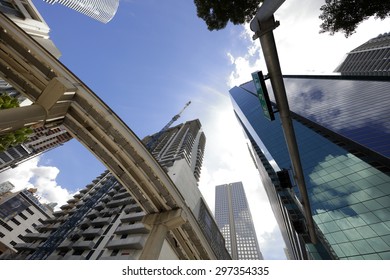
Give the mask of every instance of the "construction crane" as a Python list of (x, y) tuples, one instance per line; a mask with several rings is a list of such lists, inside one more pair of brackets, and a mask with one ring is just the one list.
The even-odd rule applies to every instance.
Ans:
[(173, 117), (160, 131), (155, 134), (151, 136), (151, 140), (146, 144), (147, 149), (150, 151), (153, 149), (157, 141), (162, 134), (180, 117), (183, 112), (191, 103), (191, 101), (187, 102), (180, 112)]

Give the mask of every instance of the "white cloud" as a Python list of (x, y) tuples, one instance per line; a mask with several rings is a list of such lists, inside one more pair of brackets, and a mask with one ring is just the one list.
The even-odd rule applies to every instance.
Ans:
[[(321, 21), (319, 18), (320, 12), (320, 7), (324, 4), (323, 0), (291, 0), (285, 2), (275, 14), (275, 19), (279, 21), (281, 25), (274, 30), (274, 35), (283, 74), (329, 74), (340, 64), (346, 53), (374, 37), (382, 33), (389, 32), (390, 18), (382, 21), (371, 18), (363, 22), (359, 25), (355, 34), (346, 39), (342, 33), (337, 33), (332, 36), (327, 33), (319, 34)], [(242, 38), (248, 41), (248, 52), (244, 55), (235, 55), (228, 52), (228, 56), (235, 68), (230, 77), (228, 83), (231, 87), (246, 82), (251, 78), (250, 73), (259, 70), (266, 72), (266, 68), (258, 38), (255, 42), (251, 38), (253, 33), (247, 24), (244, 27)]]
[[(230, 99), (226, 94), (222, 94), (215, 92), (220, 98), (218, 104), (214, 103), (210, 105), (209, 99), (201, 99), (202, 94), (199, 92), (197, 103), (204, 104), (200, 107), (206, 112), (196, 111), (200, 115), (204, 117), (201, 120), (206, 137), (206, 148), (205, 155), (199, 187), (211, 210), (214, 211), (215, 197), (215, 186), (239, 181), (243, 182), (249, 205), (262, 252), (266, 259), (284, 259), (284, 253), (283, 251), (284, 243), (277, 232), (275, 219), (266, 194), (261, 184), (258, 172), (248, 151), (247, 142), (234, 114)], [(199, 87), (203, 90), (207, 90), (208, 96), (212, 93), (207, 87)], [(273, 254), (268, 251), (270, 251), (268, 243), (272, 245)], [(278, 237), (278, 242), (276, 248), (274, 239)], [(274, 236), (270, 239), (269, 240), (269, 236)]]
[(56, 181), (56, 178), (59, 173), (58, 167), (39, 165), (40, 157), (36, 157), (21, 164), (16, 169), (9, 169), (0, 173), (0, 182), (10, 181), (15, 187), (14, 191), (18, 191), (27, 188), (37, 188), (37, 195), (41, 198), (41, 202), (44, 203), (53, 202), (58, 203), (58, 207), (67, 203), (65, 202), (73, 196), (66, 189), (58, 185)]
[[(390, 18), (383, 21), (370, 19), (362, 23), (358, 28), (356, 33), (349, 38), (345, 38), (343, 34), (336, 34), (332, 36), (325, 34), (319, 34), (320, 26), (320, 6), (324, 4), (324, 0), (291, 0), (284, 3), (275, 15), (275, 19), (280, 21), (280, 26), (274, 30), (274, 34), (281, 66), (283, 74), (327, 74), (333, 72), (347, 52), (360, 45), (380, 33), (388, 32)], [(237, 121), (227, 112), (221, 109), (217, 118), (208, 120), (210, 128), (207, 132), (208, 139), (222, 139), (226, 141), (215, 143), (208, 143), (209, 152), (206, 152), (205, 166), (203, 170), (201, 185), (201, 190), (211, 197), (210, 206), (214, 206), (214, 189), (215, 185), (239, 181), (243, 181), (246, 191), (262, 252), (266, 259), (284, 259), (283, 249), (285, 246), (279, 230), (277, 226), (265, 192), (260, 184), (258, 172), (254, 169), (246, 149), (241, 131), (238, 127)], [(226, 53), (233, 68), (227, 80), (229, 88), (245, 83), (251, 79), (251, 73), (260, 70), (266, 74), (267, 72), (259, 40), (252, 41), (253, 32), (249, 29), (249, 25), (245, 25), (239, 39), (247, 41), (247, 50), (244, 54)], [(209, 154), (220, 154), (219, 158), (210, 158)], [(228, 110), (232, 111), (230, 105)]]

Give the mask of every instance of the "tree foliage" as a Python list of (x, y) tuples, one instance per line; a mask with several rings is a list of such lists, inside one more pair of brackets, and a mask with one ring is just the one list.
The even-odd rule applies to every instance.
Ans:
[(342, 31), (347, 38), (354, 33), (359, 23), (367, 19), (372, 16), (383, 20), (390, 15), (390, 0), (325, 0), (325, 4), (319, 9), (323, 12), (319, 17), (322, 21), (320, 33), (328, 32), (332, 35), (336, 32)]
[[(24, 127), (11, 132), (10, 132), (6, 134), (0, 135), (0, 152), (7, 150), (10, 147), (17, 145), (26, 141), (29, 137), (29, 135), (34, 131), (30, 128), (28, 127)], [(0, 110), (3, 109), (8, 109), (12, 108), (19, 107), (19, 103), (17, 99), (6, 94), (0, 94)]]
[(264, 0), (193, 0), (197, 8), (197, 13), (198, 17), (204, 20), (207, 26), (210, 31), (215, 30), (219, 30), (225, 28), (229, 21), (236, 25), (245, 23), (250, 21), (255, 15), (260, 3)]

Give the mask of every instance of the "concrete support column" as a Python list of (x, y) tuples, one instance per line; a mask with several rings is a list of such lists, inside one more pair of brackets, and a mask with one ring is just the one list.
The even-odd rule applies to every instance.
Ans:
[(142, 260), (156, 260), (159, 258), (164, 241), (169, 231), (180, 226), (186, 222), (186, 216), (182, 209), (177, 209), (166, 212), (153, 214), (145, 216), (142, 221), (150, 230), (149, 235), (139, 259)]
[(21, 107), (0, 110), (0, 134), (5, 133), (16, 130), (25, 126), (28, 126), (33, 124), (42, 122), (46, 119), (47, 111), (41, 106), (37, 104), (33, 104), (33, 105)]
[(53, 107), (63, 95), (72, 95), (76, 92), (76, 88), (66, 79), (63, 77), (56, 77), (51, 80), (33, 105), (14, 108), (8, 109), (0, 110), (0, 133), (7, 133), (23, 127), (38, 123), (45, 122), (50, 113), (50, 111)]

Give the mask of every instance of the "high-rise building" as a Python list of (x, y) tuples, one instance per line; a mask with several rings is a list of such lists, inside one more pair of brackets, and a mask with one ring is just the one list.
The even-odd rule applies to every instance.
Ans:
[(119, 4), (119, 0), (43, 0), (48, 3), (53, 4), (58, 3), (63, 5), (87, 16), (104, 23), (108, 23), (115, 15), (117, 11)]
[[(168, 129), (158, 136), (158, 139), (154, 139), (153, 135), (145, 137), (143, 141), (145, 144), (152, 140), (157, 143), (151, 147), (151, 153), (156, 159), (166, 170), (175, 183), (179, 182), (182, 179), (177, 175), (192, 174), (184, 178), (187, 182), (190, 177), (196, 184), (199, 180), (206, 140), (205, 136), (201, 128), (201, 124), (199, 120), (192, 120)], [(181, 171), (185, 168), (185, 172)]]
[[(18, 244), (19, 253), (17, 257), (23, 259), (88, 259), (92, 260), (101, 259), (139, 259), (150, 248), (146, 248), (146, 244), (151, 235), (151, 228), (145, 220), (147, 216), (141, 205), (136, 202), (125, 188), (121, 186), (112, 174), (107, 171), (100, 176), (61, 207), (60, 211), (54, 212), (54, 218), (46, 220), (36, 228), (41, 234), (35, 238), (31, 238), (24, 243)], [(167, 169), (168, 173), (181, 193), (199, 224), (205, 239), (215, 255), (208, 258), (229, 259), (229, 255), (225, 248), (223, 238), (197, 186), (197, 180), (191, 167), (193, 161), (198, 161), (198, 148), (194, 149), (193, 145), (204, 147), (204, 141), (199, 141), (204, 136), (200, 126), (200, 122), (196, 120), (172, 128), (160, 137), (165, 140), (166, 135), (170, 135), (171, 141), (164, 141), (171, 151), (177, 151), (174, 146), (181, 147), (181, 152), (173, 153), (170, 161), (162, 160), (161, 165)], [(165, 240), (158, 259), (192, 259), (197, 253), (192, 250), (182, 248), (172, 234), (168, 234)], [(198, 243), (193, 249), (198, 250), (205, 244)], [(45, 248), (45, 252), (41, 250), (34, 250), (39, 247)], [(195, 151), (195, 155), (191, 157), (191, 151)], [(201, 163), (196, 167), (201, 169)], [(168, 156), (162, 158), (167, 160)]]
[[(276, 217), (290, 254), (294, 258), (305, 257), (305, 252), (309, 258), (358, 259), (390, 259), (390, 166), (389, 162), (390, 148), (390, 99), (388, 95), (390, 88), (390, 80), (383, 77), (298, 76), (285, 76), (284, 81), (289, 102), (313, 217), (319, 241), (316, 246), (308, 241), (306, 226), (302, 217), (300, 196), (292, 176), (285, 176), (293, 172), (278, 114), (275, 121), (269, 121), (262, 116), (262, 110), (252, 81), (230, 90), (235, 113), (254, 147), (258, 167)], [(268, 90), (275, 107), (272, 89), (268, 83)], [(293, 188), (289, 188), (290, 178)]]
[(256, 234), (251, 214), (242, 182), (236, 182), (217, 186), (216, 185), (215, 206), (215, 213), (216, 221), (221, 232), (225, 239), (226, 248), (231, 255), (232, 259), (239, 260), (256, 260), (263, 259), (258, 243)]
[(25, 190), (13, 193), (9, 191), (14, 187), (11, 183), (7, 182), (0, 184), (0, 189), (4, 189), (0, 194), (0, 256), (4, 253), (18, 252), (18, 244), (38, 234), (36, 229), (36, 226), (48, 218), (52, 217), (52, 209), (41, 203), (39, 201), (34, 195), (32, 190)]
[(61, 53), (49, 38), (49, 33), (50, 29), (36, 8), (33, 4), (31, 0), (0, 0), (0, 11), (6, 15), (15, 23), (45, 48), (53, 55), (57, 58), (61, 57)]
[[(30, 138), (25, 142), (0, 153), (0, 172), (15, 166), (20, 163), (40, 154), (43, 152), (61, 145), (72, 138), (70, 134), (61, 125), (54, 123), (47, 123), (46, 126), (32, 128), (33, 132)], [(37, 41), (53, 55), (58, 58), (62, 55), (50, 39), (49, 34), (50, 29), (38, 11), (30, 0), (0, 0), (0, 11), (7, 15), (11, 20)], [(0, 78), (0, 94), (5, 93), (18, 99), (21, 107), (33, 103), (20, 93), (10, 84), (6, 81)]]
[(342, 63), (336, 68), (335, 72), (339, 72), (343, 75), (376, 76), (390, 76), (390, 33), (379, 34), (377, 37), (371, 39), (365, 43), (349, 52), (346, 56)]
[(30, 135), (28, 140), (23, 143), (7, 149), (6, 151), (0, 152), (0, 172), (5, 170), (9, 168), (14, 168), (19, 164), (43, 153), (54, 148), (58, 147), (62, 145), (66, 142), (72, 139), (72, 137), (61, 124), (60, 126), (50, 127), (44, 126), (33, 128), (33, 133)]

